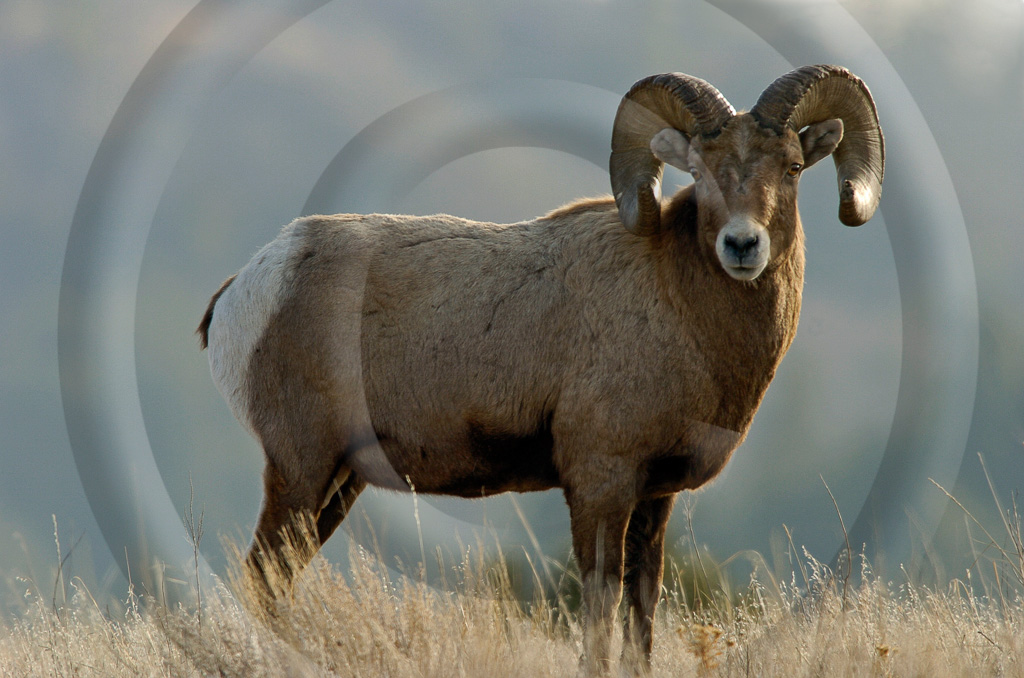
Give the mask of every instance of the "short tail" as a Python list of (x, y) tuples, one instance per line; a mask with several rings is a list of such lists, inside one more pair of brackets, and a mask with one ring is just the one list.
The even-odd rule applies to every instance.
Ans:
[(233, 274), (224, 281), (216, 292), (212, 297), (200, 324), (196, 331), (200, 338), (201, 349), (207, 349), (209, 341), (209, 329), (213, 318), (214, 308), (218, 300), (221, 296), (235, 279), (238, 274)]

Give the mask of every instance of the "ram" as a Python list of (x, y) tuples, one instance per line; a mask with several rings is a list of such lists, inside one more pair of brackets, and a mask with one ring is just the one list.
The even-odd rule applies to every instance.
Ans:
[[(469, 497), (560, 488), (569, 507), (574, 552), (582, 575), (586, 610), (582, 669), (589, 674), (609, 670), (612, 631), (624, 588), (628, 607), (623, 655), (624, 668), (642, 673), (650, 662), (653, 617), (662, 584), (664, 532), (677, 492), (702, 486), (717, 475), (744, 439), (768, 385), (796, 333), (804, 274), (804, 238), (796, 202), (801, 172), (831, 153), (837, 168), (841, 222), (857, 226), (872, 217), (880, 197), (885, 152), (875, 106), (863, 81), (839, 66), (810, 66), (793, 70), (767, 87), (751, 111), (738, 114), (715, 88), (699, 78), (673, 72), (637, 81), (621, 101), (613, 128), (610, 176), (614, 196), (574, 202), (534, 220), (501, 225), (446, 216), (342, 215), (305, 217), (290, 224), (214, 295), (199, 330), (216, 386), (265, 451), (264, 500), (247, 562), (256, 581), (270, 563), (281, 564), (283, 546), (309, 523), (315, 543), (298, 558), (306, 559), (332, 534), (366, 485)], [(659, 192), (664, 162), (690, 173), (694, 182), (663, 201)], [(283, 564), (288, 577), (305, 563)]]

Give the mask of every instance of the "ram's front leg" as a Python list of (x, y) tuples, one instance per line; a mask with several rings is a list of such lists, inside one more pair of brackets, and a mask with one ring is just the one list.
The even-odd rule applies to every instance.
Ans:
[(664, 568), (664, 537), (675, 498), (675, 494), (639, 502), (631, 515), (626, 537), (624, 584), (628, 608), (625, 624), (622, 657), (622, 675), (644, 675), (649, 672), (653, 638), (653, 618), (660, 594)]
[(618, 606), (621, 599), (624, 556), (624, 539), (632, 505), (632, 482), (623, 487), (622, 478), (608, 478), (603, 483), (591, 477), (585, 487), (566, 489), (566, 497), (569, 505), (574, 549), (580, 570), (583, 587), (584, 616), (584, 640), (580, 668), (584, 676), (599, 676), (608, 674), (611, 666), (611, 642)]

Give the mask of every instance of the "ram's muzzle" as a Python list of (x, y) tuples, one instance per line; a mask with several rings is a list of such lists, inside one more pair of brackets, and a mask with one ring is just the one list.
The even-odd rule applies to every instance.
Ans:
[(758, 223), (746, 216), (733, 216), (720, 231), (716, 239), (716, 252), (720, 262), (727, 273), (735, 279), (747, 281), (756, 279), (764, 270), (770, 259), (771, 243), (768, 231)]

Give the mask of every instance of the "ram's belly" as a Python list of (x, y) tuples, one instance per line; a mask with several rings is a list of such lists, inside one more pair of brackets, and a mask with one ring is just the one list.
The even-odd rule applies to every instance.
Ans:
[(429, 313), (387, 323), (375, 316), (364, 325), (362, 374), (370, 417), (385, 456), (400, 478), (408, 475), (417, 491), (476, 497), (508, 491), (544, 490), (558, 485), (559, 480), (552, 461), (553, 442), (550, 421), (558, 387), (560, 364), (543, 349), (523, 346), (525, 341), (507, 333), (487, 332), (487, 320), (478, 325), (436, 321)]
[(510, 491), (523, 492), (544, 490), (558, 486), (558, 474), (552, 462), (553, 443), (549, 430), (543, 428), (529, 435), (489, 435), (470, 428), (462, 440), (434, 441), (416, 444), (384, 436), (380, 440), (381, 449), (399, 477), (410, 481), (417, 492), (434, 493), (474, 498)]

